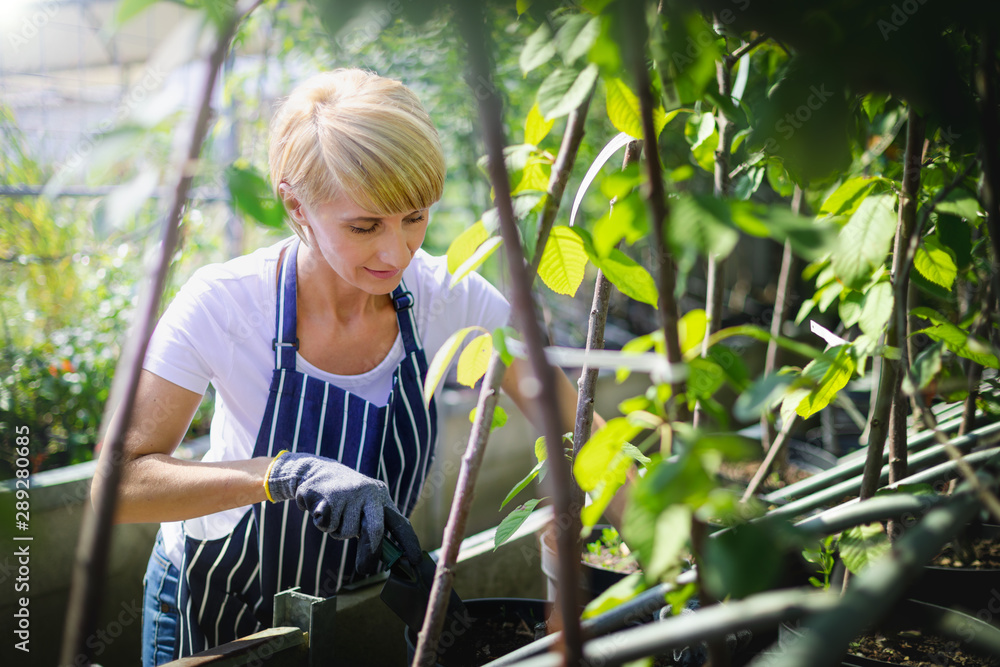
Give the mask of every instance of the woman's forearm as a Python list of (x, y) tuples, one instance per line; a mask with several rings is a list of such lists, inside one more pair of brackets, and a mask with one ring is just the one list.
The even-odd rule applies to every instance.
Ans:
[(115, 523), (162, 522), (184, 520), (260, 502), (266, 499), (263, 483), (271, 458), (259, 457), (248, 460), (213, 462), (195, 462), (176, 459), (166, 454), (154, 453), (135, 458), (124, 465), (115, 516)]

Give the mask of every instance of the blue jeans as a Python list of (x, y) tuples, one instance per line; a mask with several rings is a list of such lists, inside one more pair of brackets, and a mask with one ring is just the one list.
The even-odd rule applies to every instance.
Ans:
[(177, 659), (177, 639), (179, 619), (177, 604), (179, 572), (166, 555), (162, 535), (158, 532), (156, 540), (143, 581), (144, 589), (142, 628), (142, 667), (153, 667)]

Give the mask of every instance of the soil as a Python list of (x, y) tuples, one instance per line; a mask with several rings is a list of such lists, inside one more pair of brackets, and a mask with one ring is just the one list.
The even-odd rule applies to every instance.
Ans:
[(600, 546), (600, 553), (596, 554), (586, 551), (582, 554), (582, 560), (588, 564), (608, 570), (628, 574), (639, 571), (639, 565), (633, 556), (625, 556), (616, 550), (614, 551), (610, 549), (602, 543)]
[[(459, 636), (455, 644), (439, 657), (439, 663), (446, 667), (478, 667), (494, 660), (534, 641), (536, 637), (536, 629), (529, 626), (523, 618), (503, 619), (492, 617), (476, 620), (468, 631)], [(544, 624), (538, 630), (539, 636), (545, 635)]]
[[(724, 482), (729, 482), (742, 488), (747, 486), (762, 463), (762, 459), (733, 462), (723, 462), (720, 469), (719, 474)], [(812, 474), (790, 463), (781, 476), (776, 476), (776, 468), (772, 466), (771, 471), (761, 484), (759, 491), (765, 493), (779, 489), (806, 478)]]
[(852, 654), (893, 664), (920, 667), (936, 667), (940, 665), (953, 665), (967, 667), (1000, 667), (1000, 659), (994, 657), (989, 659), (963, 652), (958, 641), (915, 630), (907, 630), (888, 636), (877, 633), (863, 636), (849, 648)]
[(971, 549), (961, 549), (952, 544), (947, 545), (937, 557), (931, 561), (930, 565), (941, 567), (954, 568), (984, 569), (1000, 569), (1000, 541), (995, 537), (982, 537), (971, 540)]

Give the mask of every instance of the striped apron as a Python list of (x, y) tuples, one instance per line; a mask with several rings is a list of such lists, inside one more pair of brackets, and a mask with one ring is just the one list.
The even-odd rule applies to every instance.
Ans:
[[(338, 387), (296, 370), (296, 256), (299, 240), (294, 241), (281, 268), (276, 316), (275, 365), (269, 396), (253, 456), (272, 456), (283, 450), (314, 453), (337, 460), (369, 476), (386, 482), (395, 504), (408, 517), (416, 503), (434, 453), (437, 430), (435, 406), (424, 407), (423, 385), (428, 366), (419, 340), (412, 309), (413, 297), (402, 283), (391, 293), (406, 354), (393, 376), (391, 392), (386, 406), (377, 406)], [(291, 501), (273, 504), (265, 501), (250, 508), (228, 536), (204, 541), (187, 536), (181, 570), (179, 657), (190, 655), (271, 626), (274, 594), (297, 585), (304, 594), (327, 598), (353, 579), (357, 539), (337, 540), (316, 529), (308, 512), (303, 512)]]

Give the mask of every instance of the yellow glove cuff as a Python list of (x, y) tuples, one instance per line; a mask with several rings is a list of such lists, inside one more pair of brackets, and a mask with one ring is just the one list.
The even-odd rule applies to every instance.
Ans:
[(269, 489), (268, 483), (270, 475), (276, 461), (283, 455), (289, 453), (288, 450), (281, 450), (272, 460), (267, 469), (263, 483), (263, 485), (267, 499), (273, 503), (277, 502), (273, 498)]

